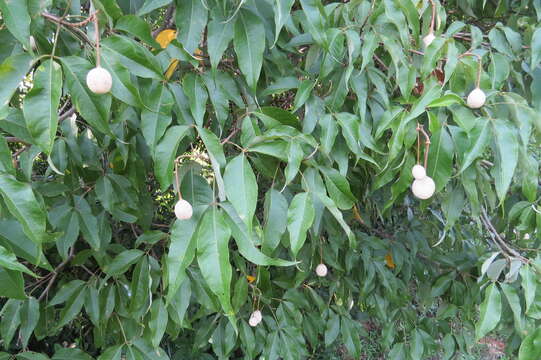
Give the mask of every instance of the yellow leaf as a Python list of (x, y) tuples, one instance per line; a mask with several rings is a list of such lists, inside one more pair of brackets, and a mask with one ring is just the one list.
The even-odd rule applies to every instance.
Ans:
[(390, 251), (385, 257), (386, 264), (390, 269), (394, 269), (396, 266), (393, 260), (392, 254)]
[(179, 60), (175, 59), (172, 59), (166, 71), (165, 76), (166, 79), (169, 80), (173, 74), (177, 67), (179, 63)]
[(162, 48), (166, 48), (170, 42), (176, 38), (176, 31), (171, 29), (167, 29), (162, 31), (156, 36), (156, 41), (159, 43)]
[(256, 277), (248, 275), (246, 277), (249, 283), (253, 283), (256, 279)]

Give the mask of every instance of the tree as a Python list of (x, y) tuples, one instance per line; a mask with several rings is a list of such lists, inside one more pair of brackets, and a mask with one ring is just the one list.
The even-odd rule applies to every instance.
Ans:
[(0, 196), (0, 290), (3, 295), (0, 328), (5, 359), (92, 359), (316, 358), (337, 351), (356, 358), (372, 356), (363, 343), (390, 359), (452, 358), (469, 352), (476, 343), (495, 331), (509, 354), (523, 360), (540, 358), (541, 273), (538, 139), (541, 133), (541, 1), (403, 0), (368, 1), (273, 0), (0, 0)]

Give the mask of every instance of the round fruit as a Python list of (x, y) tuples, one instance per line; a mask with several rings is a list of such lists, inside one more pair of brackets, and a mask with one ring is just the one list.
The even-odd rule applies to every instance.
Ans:
[(412, 169), (412, 174), (415, 179), (419, 180), (424, 178), (425, 176), (426, 178), (426, 172), (425, 168), (421, 165), (417, 164)]
[(251, 314), (251, 315), (249, 319), (249, 325), (253, 327), (257, 326), (262, 320), (262, 316), (261, 311), (257, 310)]
[(177, 218), (181, 220), (186, 220), (191, 218), (193, 213), (193, 209), (191, 205), (188, 201), (181, 199), (183, 200), (180, 200), (176, 203), (174, 208), (174, 212)]
[(99, 94), (104, 94), (110, 91), (112, 86), (112, 78), (110, 73), (105, 69), (101, 67), (97, 67), (92, 69), (92, 70), (88, 72), (86, 80), (88, 88), (94, 93)]
[(435, 34), (434, 36), (433, 32), (431, 32), (423, 38), (423, 41), (425, 48), (429, 46), (435, 39)]
[(476, 109), (481, 108), (485, 103), (486, 99), (486, 95), (485, 94), (480, 88), (476, 88), (468, 95), (467, 100), (467, 104), (469, 108)]
[(327, 275), (328, 271), (328, 270), (325, 264), (322, 263), (317, 266), (315, 271), (316, 271), (317, 276), (321, 277), (325, 277)]
[(426, 176), (423, 178), (414, 180), (412, 187), (412, 191), (415, 196), (420, 199), (425, 200), (429, 198), (434, 194), (435, 190), (435, 184), (432, 178)]

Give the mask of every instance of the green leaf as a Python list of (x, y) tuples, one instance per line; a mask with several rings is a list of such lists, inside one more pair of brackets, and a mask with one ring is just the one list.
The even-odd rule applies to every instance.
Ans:
[(230, 300), (230, 286), (232, 275), (232, 269), (229, 260), (229, 249), (228, 245), (231, 235), (231, 231), (224, 218), (224, 214), (213, 205), (204, 214), (200, 222), (196, 233), (197, 245), (197, 259), (202, 275), (210, 289), (218, 298), (221, 304), (223, 310), (227, 316), (233, 316), (233, 311)]
[(426, 77), (429, 74), (436, 68), (436, 64), (439, 60), (441, 56), (442, 49), (447, 41), (448, 40), (440, 36), (438, 36), (433, 40), (432, 44), (425, 49), (423, 59), (423, 64), (421, 70), (421, 74)]
[(502, 290), (513, 313), (515, 328), (519, 331), (523, 331), (524, 327), (524, 319), (522, 315), (521, 301), (516, 288), (509, 284), (501, 283), (500, 286)]
[(168, 314), (165, 306), (161, 298), (153, 302), (151, 309), (151, 318), (149, 324), (149, 326), (152, 338), (151, 339), (152, 345), (156, 348), (158, 347), (162, 339), (166, 329), (168, 321)]
[(134, 15), (125, 15), (120, 18), (116, 21), (115, 28), (119, 30), (127, 32), (130, 34), (135, 36), (150, 46), (157, 49), (162, 48), (154, 39), (151, 34), (151, 30), (150, 25), (146, 21), (139, 17)]
[(144, 253), (142, 251), (135, 249), (130, 249), (122, 252), (118, 255), (108, 264), (102, 269), (107, 275), (115, 277), (120, 275), (127, 271), (133, 264), (135, 264)]
[(274, 0), (274, 4), (275, 4), (274, 8), (275, 32), (275, 37), (273, 46), (277, 41), (281, 30), (284, 25), (289, 18), (291, 9), (295, 1), (293, 0)]
[(534, 274), (532, 270), (529, 266), (523, 266), (520, 270), (521, 281), (521, 285), (524, 292), (525, 306), (525, 311), (527, 314), (535, 299), (537, 287), (537, 282)]
[(500, 320), (502, 308), (501, 300), (501, 296), (496, 284), (492, 283), (486, 289), (484, 295), (484, 300), (480, 306), (480, 310), (479, 320), (476, 326), (476, 341), (482, 338), (495, 328), (498, 324)]
[[(273, 127), (278, 126), (281, 124), (296, 128), (296, 129), (301, 130), (301, 125), (299, 121), (298, 117), (289, 111), (273, 106), (265, 106), (261, 108), (261, 113), (255, 112), (254, 114), (259, 117), (260, 117), (267, 127), (269, 129)], [(275, 122), (271, 127), (265, 120), (265, 116)]]
[(265, 194), (264, 209), (263, 243), (262, 245), (263, 251), (270, 254), (278, 247), (281, 238), (287, 228), (287, 218), (283, 215), (287, 213), (288, 205), (286, 198), (280, 192), (272, 188)]
[(157, 144), (154, 159), (155, 175), (160, 184), (162, 191), (165, 191), (171, 184), (173, 180), (173, 171), (175, 158), (177, 154), (178, 146), (187, 134), (189, 130), (189, 126), (171, 126), (166, 132), (161, 141)]
[(252, 221), (255, 211), (257, 203), (258, 185), (253, 171), (245, 155), (241, 154), (234, 158), (227, 164), (224, 175), (225, 190), (228, 199), (231, 203), (240, 217), (247, 225), (250, 230), (252, 226)]
[(288, 151), (288, 160), (287, 165), (285, 171), (285, 182), (284, 187), (288, 185), (292, 181), (293, 181), (299, 171), (300, 165), (304, 157), (304, 152), (300, 143), (294, 139), (289, 142)]
[(130, 288), (131, 296), (129, 306), (129, 310), (136, 318), (145, 315), (148, 311), (152, 301), (149, 297), (151, 290), (151, 285), (152, 279), (150, 274), (151, 268), (150, 270), (149, 257), (144, 255), (141, 260), (138, 261), (132, 273), (131, 285)]
[(359, 333), (357, 329), (358, 324), (352, 320), (346, 317), (342, 317), (341, 325), (342, 335), (342, 340), (345, 345), (347, 349), (349, 354), (355, 358), (361, 358), (361, 345), (360, 340)]
[(428, 159), (428, 167), (427, 172), (430, 177), (432, 177), (436, 184), (436, 191), (441, 191), (450, 179), (453, 169), (454, 145), (450, 135), (445, 127), (442, 127), (437, 131), (431, 134), (431, 144)]
[(225, 167), (226, 163), (225, 156), (223, 151), (223, 147), (220, 142), (220, 141), (216, 135), (207, 129), (205, 128), (197, 127), (198, 131), (201, 138), (210, 156), (214, 158), (219, 166), (220, 167)]
[(9, 350), (10, 344), (17, 329), (21, 323), (20, 311), (21, 309), (21, 301), (10, 299), (5, 304), (2, 309), (2, 320), (0, 324), (0, 332), (5, 348)]
[(135, 41), (126, 37), (117, 35), (109, 36), (101, 42), (103, 55), (102, 58), (114, 58), (111, 63), (120, 62), (126, 67), (135, 75), (141, 77), (162, 80), (163, 78), (161, 67), (152, 53), (143, 46)]
[(234, 38), (233, 39), (235, 53), (237, 54), (239, 67), (245, 77), (249, 88), (255, 93), (263, 62), (263, 55), (265, 48), (265, 28), (258, 16), (247, 10), (241, 9), (238, 14), (235, 24)]
[(453, 93), (449, 93), (431, 102), (427, 107), (446, 107), (455, 104), (462, 104), (463, 106), (464, 102), (463, 99), (457, 95)]
[(61, 310), (58, 321), (55, 325), (56, 328), (59, 329), (74, 319), (80, 312), (83, 306), (86, 294), (86, 288), (82, 287), (66, 302), (65, 307)]
[(103, 133), (110, 134), (109, 121), (111, 102), (111, 97), (109, 94), (99, 95), (92, 93), (88, 88), (86, 84), (86, 78), (87, 74), (93, 67), (89, 62), (79, 57), (72, 56), (61, 58), (66, 79), (66, 86), (72, 96), (72, 100), (78, 113), (93, 127)]
[(424, 345), (421, 333), (420, 334), (419, 330), (415, 329), (413, 332), (412, 339), (410, 347), (410, 353), (412, 360), (421, 360), (424, 352)]
[(39, 303), (36, 299), (31, 297), (27, 299), (23, 305), (22, 305), (20, 314), (21, 318), (20, 337), (23, 348), (26, 348), (30, 337), (37, 325), (40, 317), (40, 310)]
[(325, 346), (331, 345), (337, 338), (340, 333), (340, 316), (333, 311), (329, 310), (329, 316), (326, 325), (324, 336)]
[(40, 202), (38, 202), (30, 185), (26, 183), (20, 182), (13, 176), (5, 173), (0, 172), (0, 192), (9, 211), (19, 221), (23, 228), (24, 233), (33, 241), (37, 244), (42, 243), (47, 238), (46, 229), (46, 214)]
[(541, 61), (541, 27), (540, 27), (535, 30), (535, 31), (532, 37), (531, 48), (532, 48), (531, 53), (531, 63), (530, 65), (531, 69), (535, 69), (539, 64)]
[(24, 259), (35, 265), (39, 266), (50, 271), (53, 271), (51, 267), (41, 250), (41, 244), (36, 243), (31, 240), (24, 234), (22, 225), (15, 218), (10, 218), (8, 219), (0, 219), (0, 243), (5, 247), (10, 249), (15, 255)]
[[(208, 98), (208, 94), (204, 87), (200, 76), (196, 74), (190, 72), (184, 76), (183, 81), (183, 88), (185, 93), (189, 100), (190, 104), (190, 109), (193, 117), (197, 125), (201, 127), (203, 126), (205, 113), (206, 113), (206, 106)], [(193, 0), (198, 1), (200, 0)]]
[(86, 284), (81, 280), (73, 280), (64, 284), (56, 293), (52, 300), (48, 302), (48, 307), (56, 305), (61, 304), (67, 301)]
[(322, 10), (322, 3), (318, 0), (301, 0), (301, 4), (303, 12), (307, 20), (303, 24), (311, 35), (316, 43), (323, 46), (323, 48), (327, 48), (328, 42), (325, 30), (326, 26), (325, 21), (325, 14)]
[(172, 110), (174, 102), (172, 94), (166, 87), (161, 84), (157, 84), (150, 93), (149, 98), (151, 102), (151, 106), (149, 109), (145, 108), (141, 114), (141, 126), (142, 132), (147, 144), (151, 150), (151, 154), (155, 154), (156, 147), (159, 141), (164, 134), (172, 119)]
[(57, 350), (52, 358), (52, 360), (92, 360), (94, 359), (81, 350), (76, 348), (61, 348)]
[(342, 212), (339, 210), (335, 203), (331, 198), (327, 197), (325, 193), (321, 191), (315, 191), (315, 194), (333, 216), (340, 225), (344, 231), (349, 241), (349, 245), (352, 249), (356, 249), (356, 239), (351, 229), (345, 220), (344, 220)]
[(305, 192), (296, 195), (291, 202), (287, 213), (288, 225), (287, 225), (290, 236), (290, 240), (291, 250), (295, 258), (304, 244), (307, 235), (307, 231), (312, 224), (315, 218), (315, 210), (314, 208), (311, 194)]
[(539, 328), (529, 335), (523, 340), (519, 350), (518, 356), (518, 360), (536, 360), (541, 358), (541, 328)]
[(7, 269), (25, 273), (34, 277), (38, 277), (35, 273), (31, 271), (25, 266), (19, 262), (17, 260), (16, 256), (11, 252), (2, 246), (0, 246), (0, 266)]
[(469, 137), (472, 141), (471, 146), (465, 153), (463, 162), (461, 167), (459, 173), (461, 173), (469, 167), (476, 159), (482, 155), (489, 141), (489, 121), (483, 118), (480, 118), (475, 127), (472, 131)]
[[(300, 83), (297, 91), (295, 96), (293, 110), (294, 111), (298, 110), (302, 105), (304, 105), (309, 98), (312, 92), (312, 91), (316, 84), (316, 82), (311, 80), (305, 80)], [(275, 0), (278, 1), (282, 1), (280, 0)]]
[[(3, 85), (0, 89), (0, 108), (6, 106), (9, 102), (14, 92), (15, 92), (26, 75), (33, 61), (32, 57), (25, 53), (13, 55), (5, 59), (0, 66), (0, 83)], [(7, 0), (0, 0), (0, 4), (5, 1)]]
[(137, 16), (141, 16), (151, 12), (156, 9), (160, 8), (169, 4), (173, 1), (171, 0), (146, 0), (142, 6), (141, 6), (137, 12)]
[(21, 354), (16, 355), (17, 360), (50, 360), (48, 359), (50, 358), (45, 355), (34, 352), (26, 351), (28, 352), (19, 353)]
[(188, 53), (193, 54), (197, 48), (201, 39), (203, 31), (207, 25), (208, 13), (207, 8), (203, 2), (199, 0), (176, 0), (177, 7), (176, 14), (176, 24), (179, 29), (177, 37)]
[(321, 148), (324, 153), (330, 154), (333, 149), (334, 144), (336, 137), (338, 134), (338, 126), (332, 115), (326, 114), (320, 119), (319, 124), (322, 131), (320, 139), (321, 143)]
[(95, 286), (87, 286), (87, 292), (84, 305), (85, 311), (94, 325), (95, 326), (100, 326), (100, 299), (98, 291)]
[(0, 268), (0, 290), (3, 297), (22, 300), (26, 299), (26, 295), (24, 289), (24, 280), (21, 272), (14, 271), (6, 269)]
[(212, 68), (216, 69), (225, 51), (228, 47), (234, 35), (234, 23), (230, 21), (224, 24), (222, 20), (217, 18), (210, 21), (207, 28), (207, 48)]
[(98, 360), (121, 360), (122, 356), (122, 351), (123, 345), (117, 345), (119, 346), (115, 346), (107, 348), (98, 358)]
[(2, 13), (3, 22), (4, 22), (8, 29), (19, 42), (21, 42), (28, 50), (30, 47), (30, 26), (31, 20), (28, 9), (27, 1), (9, 0), (0, 0), (0, 9)]
[(176, 220), (172, 227), (170, 239), (170, 243), (166, 261), (167, 271), (167, 278), (168, 290), (166, 303), (169, 304), (186, 278), (185, 269), (194, 261), (196, 248), (197, 239), (194, 235), (200, 216), (200, 208), (195, 208), (193, 217), (188, 220)]
[(111, 73), (112, 79), (112, 85), (111, 94), (116, 98), (127, 104), (137, 107), (142, 106), (142, 101), (137, 87), (132, 82), (131, 74), (127, 68), (123, 65), (122, 60), (114, 56), (103, 56), (100, 64)]
[(512, 180), (518, 161), (519, 147), (517, 131), (515, 127), (509, 124), (509, 122), (501, 119), (496, 119), (492, 122), (495, 138), (496, 150), (495, 166), (493, 170), (493, 174), (495, 181), (496, 192), (501, 202), (503, 202), (506, 196)]
[(25, 98), (23, 104), (23, 110), (27, 128), (34, 141), (45, 153), (50, 154), (56, 134), (58, 123), (58, 118), (57, 109), (58, 109), (62, 92), (62, 71), (60, 66), (55, 61), (47, 60), (40, 65), (36, 70), (34, 74), (34, 80), (32, 88)]
[(353, 194), (352, 194), (348, 180), (337, 171), (333, 168), (322, 167), (320, 169), (325, 178), (325, 184), (328, 192), (330, 196), (336, 204), (337, 208), (344, 210), (351, 209), (357, 200)]
[(272, 258), (261, 253), (255, 246), (254, 236), (243, 222), (232, 206), (226, 202), (222, 202), (220, 205), (225, 211), (227, 215), (225, 218), (228, 224), (239, 250), (240, 254), (249, 261), (255, 264), (263, 266), (290, 266), (295, 264), (295, 262)]

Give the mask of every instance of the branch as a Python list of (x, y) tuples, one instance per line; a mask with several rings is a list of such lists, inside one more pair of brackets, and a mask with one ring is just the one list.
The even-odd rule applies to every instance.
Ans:
[(490, 219), (484, 207), (481, 207), (482, 214), (481, 215), (481, 219), (483, 223), (489, 232), (491, 237), (500, 250), (506, 257), (510, 257), (510, 255), (518, 259), (524, 263), (529, 263), (530, 261), (508, 245), (495, 228)]
[(56, 16), (46, 12), (43, 12), (41, 15), (46, 19), (51, 22), (62, 25), (73, 33), (79, 37), (84, 41), (92, 46), (94, 45), (93, 43), (88, 37), (85, 33), (71, 23), (64, 20)]
[(40, 301), (47, 295), (55, 280), (58, 275), (58, 273), (62, 268), (66, 266), (69, 261), (74, 257), (74, 246), (72, 246), (70, 250), (69, 256), (53, 270), (53, 274), (46, 287), (38, 299), (38, 301)]

